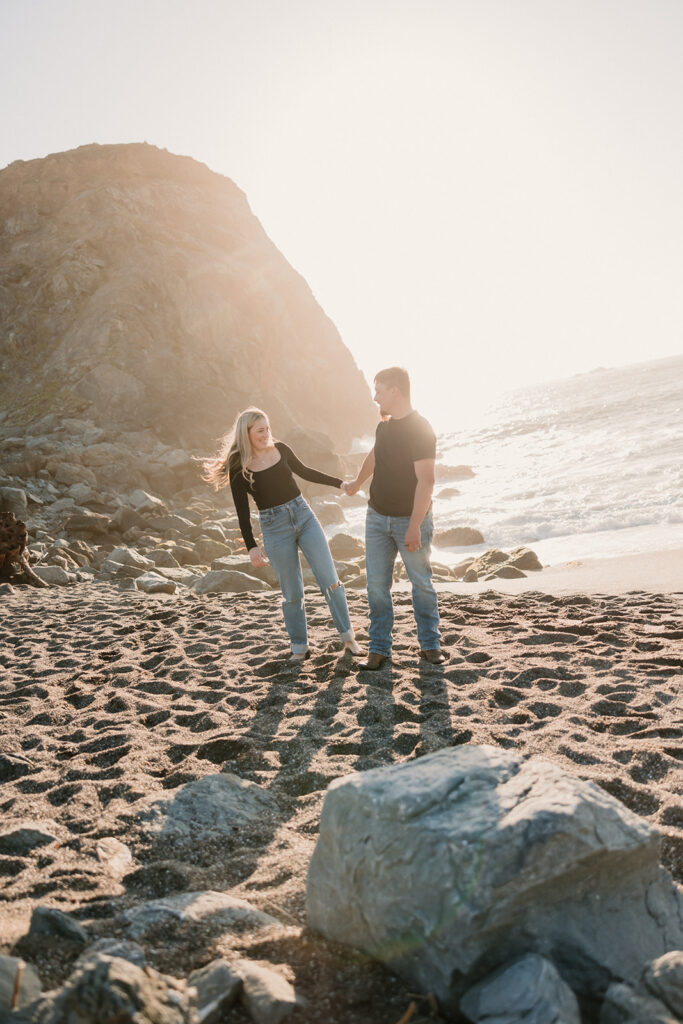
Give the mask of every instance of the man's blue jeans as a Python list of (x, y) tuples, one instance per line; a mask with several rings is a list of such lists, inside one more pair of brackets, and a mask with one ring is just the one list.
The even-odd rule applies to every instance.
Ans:
[(324, 532), (315, 515), (303, 497), (299, 496), (285, 504), (260, 511), (259, 516), (261, 525), (263, 546), (277, 576), (283, 595), (282, 610), (293, 653), (302, 654), (308, 650), (308, 640), (304, 601), (304, 590), (299, 553), (299, 548), (303, 553), (329, 606), (333, 621), (343, 640), (353, 640), (354, 632), (351, 626), (344, 587), (339, 580)]
[(387, 656), (391, 656), (394, 615), (391, 589), (395, 559), (399, 552), (412, 586), (412, 599), (420, 650), (440, 650), (439, 616), (437, 598), (432, 582), (430, 555), (433, 527), (431, 512), (427, 513), (421, 524), (421, 548), (414, 553), (405, 548), (405, 536), (410, 517), (387, 517), (368, 507), (366, 522), (366, 563), (367, 585), (370, 615), (370, 651)]

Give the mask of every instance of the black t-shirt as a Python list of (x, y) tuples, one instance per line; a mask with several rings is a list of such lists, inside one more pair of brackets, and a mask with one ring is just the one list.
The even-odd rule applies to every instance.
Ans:
[(411, 516), (417, 482), (414, 466), (415, 461), (436, 458), (436, 437), (429, 423), (414, 410), (408, 415), (399, 419), (391, 418), (380, 423), (377, 428), (374, 450), (375, 458), (375, 467), (370, 489), (369, 506), (380, 514), (388, 516)]
[(295, 455), (290, 447), (283, 442), (276, 442), (275, 446), (280, 453), (280, 460), (272, 466), (260, 471), (253, 471), (253, 485), (249, 484), (242, 472), (240, 462), (230, 469), (230, 485), (241, 531), (248, 551), (257, 546), (251, 526), (248, 494), (252, 495), (259, 509), (266, 509), (284, 504), (300, 495), (301, 491), (293, 478), (293, 473), (310, 482), (326, 484), (339, 488), (342, 480), (306, 467)]

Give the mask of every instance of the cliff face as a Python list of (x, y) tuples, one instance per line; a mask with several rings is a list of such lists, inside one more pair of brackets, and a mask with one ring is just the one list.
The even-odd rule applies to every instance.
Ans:
[(322, 311), (306, 283), (269, 240), (236, 184), (192, 160), (143, 144), (112, 146), (91, 145), (31, 162), (18, 161), (0, 172), (0, 408), (9, 424), (21, 427), (49, 413), (87, 416), (103, 427), (125, 430), (151, 429), (167, 444), (208, 449), (229, 428), (236, 413), (250, 403), (266, 408), (280, 437), (297, 426), (326, 433), (341, 450), (356, 436), (373, 430), (378, 418), (366, 384), (330, 319)]

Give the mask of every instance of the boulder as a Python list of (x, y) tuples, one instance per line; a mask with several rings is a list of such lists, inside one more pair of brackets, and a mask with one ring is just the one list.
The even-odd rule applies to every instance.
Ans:
[(128, 565), (145, 570), (150, 570), (154, 568), (154, 563), (149, 559), (145, 557), (135, 550), (125, 546), (121, 546), (112, 550), (107, 556), (107, 560), (119, 564)]
[(158, 515), (164, 515), (167, 511), (167, 506), (162, 500), (152, 495), (141, 489), (136, 489), (128, 496), (128, 500), (133, 509), (140, 514), (154, 513)]
[(75, 962), (75, 967), (81, 967), (101, 954), (126, 960), (140, 968), (144, 968), (146, 963), (145, 953), (142, 947), (134, 941), (110, 937), (102, 937), (91, 944), (82, 952)]
[(137, 817), (144, 822), (147, 832), (164, 838), (175, 837), (196, 837), (202, 835), (234, 834), (234, 828), (258, 822), (277, 813), (278, 805), (270, 793), (255, 783), (240, 778), (232, 773), (221, 772), (202, 777), (179, 788), (172, 797), (158, 796), (146, 798), (142, 803), (136, 806)]
[(211, 570), (227, 570), (240, 572), (264, 581), (273, 587), (278, 587), (278, 580), (275, 571), (270, 564), (257, 568), (253, 567), (248, 556), (242, 555), (230, 555), (213, 560), (211, 564)]
[(0, 512), (13, 512), (18, 519), (24, 519), (26, 515), (28, 502), (26, 493), (24, 489), (6, 486), (0, 487)]
[(217, 959), (190, 974), (187, 983), (196, 990), (198, 1024), (217, 1024), (224, 1019), (224, 1015), (236, 1000), (242, 987), (242, 979), (225, 960)]
[[(34, 968), (19, 958), (0, 954), (0, 1020), (6, 1020), (5, 1016), (12, 1007), (12, 1001), (16, 991), (16, 1008), (23, 1008), (38, 998), (41, 993), (41, 981)], [(17, 988), (17, 976), (19, 976), (19, 983)]]
[(325, 795), (320, 824), (320, 834), (308, 869), (307, 898), (309, 924), (330, 939), (356, 946), (383, 961), (420, 990), (434, 993), (446, 1007), (455, 1007), (475, 968), (479, 975), (527, 952), (541, 952), (553, 961), (577, 995), (602, 993), (611, 979), (637, 976), (643, 963), (683, 945), (683, 893), (659, 865), (659, 833), (594, 783), (581, 781), (554, 764), (538, 760), (523, 761), (518, 755), (489, 746), (471, 746), (440, 750), (419, 760), (334, 780)]
[(552, 963), (537, 954), (529, 954), (510, 964), (504, 966), (468, 990), (460, 1001), (460, 1011), (475, 1024), (484, 1021), (499, 1024), (581, 1024), (581, 1017), (576, 996), (560, 976)]
[(218, 593), (241, 593), (251, 591), (266, 591), (271, 590), (267, 583), (245, 573), (227, 570), (211, 570), (191, 586), (193, 591), (199, 594)]
[(504, 563), (496, 568), (485, 577), (486, 580), (503, 579), (511, 579), (526, 578), (526, 573), (512, 565), (508, 563)]
[(527, 547), (524, 546), (513, 549), (510, 553), (509, 560), (512, 565), (520, 569), (527, 571), (540, 571), (543, 567), (535, 552)]
[(243, 982), (240, 998), (254, 1024), (279, 1024), (299, 1005), (294, 988), (283, 976), (274, 970), (242, 959), (235, 964)]
[(439, 547), (475, 546), (484, 543), (483, 535), (476, 529), (469, 527), (454, 527), (447, 530), (437, 531), (434, 535), (434, 545)]
[(85, 943), (88, 937), (86, 930), (70, 915), (55, 908), (44, 906), (36, 906), (32, 912), (28, 935), (48, 935), (61, 937), (72, 942)]
[(679, 1024), (679, 1019), (674, 1016), (663, 1002), (647, 992), (640, 991), (623, 982), (612, 982), (608, 988), (600, 1011), (599, 1024)]
[(142, 969), (127, 960), (98, 953), (94, 958), (76, 969), (53, 999), (50, 1015), (39, 1019), (46, 1024), (94, 1024), (98, 1022), (134, 1022), (138, 1024), (195, 1024), (195, 1016), (193, 994), (184, 983), (163, 975), (149, 967)]
[(365, 547), (362, 541), (348, 534), (342, 533), (338, 533), (328, 542), (333, 559), (339, 559), (345, 561), (349, 561), (364, 555), (365, 553)]
[(147, 551), (147, 556), (157, 567), (164, 568), (179, 568), (180, 564), (169, 550), (164, 548), (155, 548)]
[(33, 571), (37, 577), (49, 586), (67, 586), (78, 581), (74, 574), (69, 572), (57, 565), (37, 565), (33, 567)]
[(81, 465), (66, 462), (62, 462), (55, 465), (53, 474), (56, 481), (66, 487), (79, 483), (84, 483), (93, 486), (97, 486), (97, 479), (92, 470)]
[(174, 594), (177, 589), (176, 583), (152, 571), (145, 572), (136, 578), (136, 588), (145, 593), (152, 594), (161, 593)]
[(642, 985), (655, 996), (667, 1004), (673, 1014), (683, 1020), (683, 949), (678, 949), (665, 954), (647, 965), (642, 978)]
[(469, 566), (465, 572), (462, 578), (463, 582), (470, 583), (474, 583), (478, 582), (479, 577), (477, 571), (473, 568)]
[(67, 517), (62, 524), (62, 529), (70, 535), (77, 535), (90, 537), (95, 536), (101, 536), (107, 534), (110, 528), (110, 521), (107, 516), (92, 512), (85, 509), (81, 509)]
[(211, 564), (213, 560), (232, 555), (230, 546), (223, 541), (204, 536), (195, 540), (193, 545), (196, 555), (195, 563), (203, 565)]
[(318, 519), (322, 526), (335, 525), (344, 525), (346, 520), (343, 509), (337, 501), (324, 501), (314, 503), (314, 511)]
[(211, 925), (217, 930), (227, 931), (237, 927), (241, 932), (282, 925), (274, 917), (256, 909), (247, 902), (227, 893), (208, 890), (208, 891), (182, 893), (147, 902), (125, 911), (122, 917), (127, 933), (135, 939), (142, 938), (153, 928), (161, 924), (172, 922), (176, 928), (186, 927), (189, 932), (197, 924)]
[(465, 575), (475, 559), (472, 555), (457, 564), (451, 568), (452, 575), (457, 579), (462, 579)]

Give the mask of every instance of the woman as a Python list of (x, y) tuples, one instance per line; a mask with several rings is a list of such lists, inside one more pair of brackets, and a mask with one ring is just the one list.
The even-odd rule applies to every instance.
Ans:
[[(204, 478), (218, 489), (230, 483), (241, 531), (252, 565), (257, 568), (270, 562), (275, 570), (283, 595), (282, 609), (291, 647), (291, 661), (298, 662), (310, 657), (304, 603), (304, 589), (298, 550), (303, 551), (329, 607), (334, 623), (344, 641), (345, 649), (354, 654), (360, 653), (350, 621), (345, 591), (338, 577), (322, 527), (301, 494), (292, 473), (311, 482), (322, 483), (344, 490), (345, 486), (340, 479), (310, 469), (302, 464), (287, 445), (273, 440), (267, 416), (259, 409), (251, 408), (239, 414), (231, 434), (226, 437), (217, 458), (205, 462)], [(265, 555), (255, 541), (250, 522), (249, 494), (258, 506)]]

